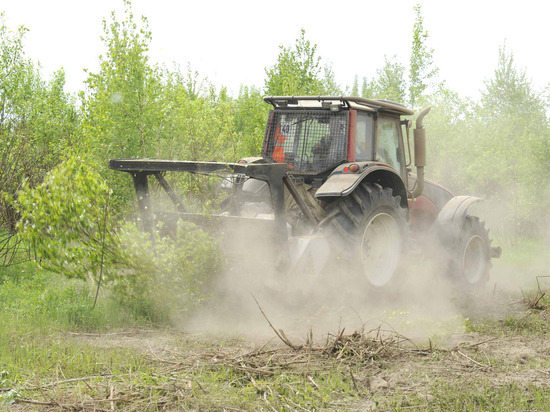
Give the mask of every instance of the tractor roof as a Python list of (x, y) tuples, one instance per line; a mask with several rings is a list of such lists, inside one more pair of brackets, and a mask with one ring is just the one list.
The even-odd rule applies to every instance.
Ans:
[(322, 108), (329, 109), (332, 107), (347, 107), (362, 111), (373, 112), (384, 111), (394, 113), (401, 115), (413, 115), (413, 111), (398, 103), (385, 100), (372, 99), (360, 97), (348, 96), (268, 96), (263, 99), (275, 108), (294, 108), (303, 109)]

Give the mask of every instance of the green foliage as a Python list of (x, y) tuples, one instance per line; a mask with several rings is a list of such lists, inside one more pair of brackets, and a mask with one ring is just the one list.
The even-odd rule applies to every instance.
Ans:
[(208, 298), (212, 281), (221, 271), (223, 262), (216, 241), (210, 236), (191, 223), (179, 221), (174, 229), (174, 236), (161, 237), (158, 233), (152, 236), (139, 230), (132, 224), (125, 225), (118, 233), (118, 273), (111, 282), (115, 298), (124, 306), (132, 308), (132, 311), (152, 321), (163, 321), (170, 318), (179, 319)]
[[(161, 69), (151, 65), (148, 55), (148, 49), (151, 38), (146, 19), (142, 18), (141, 24), (136, 23), (128, 1), (122, 21), (113, 13), (109, 22), (104, 22), (103, 40), (107, 50), (102, 57), (99, 73), (89, 73), (86, 93), (81, 94), (83, 116), (80, 152), (95, 158), (114, 193), (113, 205), (115, 214), (120, 215), (133, 197), (133, 191), (126, 176), (103, 169), (108, 158), (149, 157), (171, 159), (222, 161), (236, 161), (241, 157), (259, 154), (260, 140), (263, 136), (264, 118), (260, 129), (258, 120), (266, 111), (266, 105), (262, 103), (257, 89), (245, 90), (237, 100), (231, 99), (223, 87), (219, 92), (205, 79), (188, 67), (187, 71)], [(252, 109), (252, 98), (257, 99)]]
[(325, 64), (323, 71), (324, 75), (323, 84), (323, 93), (327, 95), (342, 95), (342, 90), (336, 80), (335, 75), (330, 64)]
[(113, 243), (112, 232), (108, 227), (108, 213), (110, 190), (95, 168), (87, 165), (84, 160), (74, 156), (58, 166), (47, 175), (43, 183), (33, 188), (26, 182), (18, 194), (16, 205), (21, 217), (17, 225), (21, 237), (32, 246), (43, 267), (54, 272), (83, 279), (92, 277), (99, 272), (105, 247), (110, 248)]
[(155, 157), (172, 158), (191, 160), (215, 160), (219, 161), (228, 160), (235, 161), (237, 148), (232, 129), (233, 118), (231, 111), (231, 101), (222, 89), (218, 97), (212, 84), (198, 84), (198, 74), (193, 72), (189, 69), (185, 76), (180, 71), (165, 73), (164, 94), (164, 102), (166, 115), (162, 122), (167, 136), (159, 142)]
[(205, 296), (210, 279), (220, 272), (222, 263), (216, 242), (208, 235), (189, 223), (179, 222), (172, 236), (151, 235), (140, 231), (132, 224), (127, 224), (118, 230), (111, 226), (108, 217), (110, 189), (95, 169), (87, 165), (78, 158), (71, 158), (52, 171), (41, 185), (33, 189), (26, 185), (20, 192), (16, 204), (22, 217), (18, 225), (21, 237), (32, 245), (42, 267), (67, 276), (99, 282), (100, 273), (105, 279), (105, 285), (111, 287), (117, 300), (140, 315), (156, 320), (163, 320), (173, 311), (184, 312), (201, 303)]
[(369, 98), (373, 98), (375, 92), (372, 83), (369, 83), (367, 78), (365, 76), (362, 81), (361, 92), (361, 96), (364, 97)]
[(265, 125), (269, 110), (269, 105), (263, 103), (261, 91), (254, 87), (242, 86), (240, 90), (238, 98), (234, 100), (232, 105), (234, 125), (233, 135), (237, 145), (237, 149), (238, 157), (255, 156), (260, 155), (265, 131)]
[(351, 96), (360, 96), (359, 91), (359, 82), (358, 77), (359, 76), (355, 75), (354, 80), (350, 93)]
[(14, 196), (21, 185), (23, 178), (27, 179), (29, 185), (33, 186), (40, 182), (46, 172), (56, 165), (69, 149), (73, 142), (78, 120), (76, 115), (73, 101), (64, 92), (65, 77), (62, 71), (56, 72), (50, 82), (44, 82), (37, 68), (25, 55), (23, 45), (24, 36), (27, 30), (23, 27), (14, 32), (10, 31), (4, 21), (4, 15), (0, 14), (0, 139), (2, 143), (0, 147), (0, 227), (13, 230), (18, 215), (9, 202), (5, 201), (6, 196)]
[(533, 90), (531, 82), (528, 78), (524, 70), (519, 70), (514, 64), (514, 60), (513, 53), (508, 51), (505, 44), (499, 50), (499, 55), (496, 70), (495, 68), (494, 77), (485, 82), (486, 89), (482, 93), (481, 103), (488, 116), (506, 116), (515, 115), (539, 117), (544, 114), (544, 105), (542, 95)]
[(372, 97), (382, 99), (394, 101), (400, 103), (406, 102), (406, 85), (404, 77), (404, 68), (397, 60), (395, 56), (391, 61), (386, 56), (384, 68), (377, 70), (378, 77), (372, 86)]
[[(269, 95), (310, 95), (339, 94), (340, 90), (334, 79), (334, 75), (330, 66), (323, 67), (321, 63), (321, 57), (317, 55), (317, 45), (313, 44), (305, 38), (305, 30), (302, 28), (300, 37), (296, 41), (294, 47), (286, 47), (280, 46), (280, 51), (275, 65), (266, 69), (265, 92)], [(324, 79), (322, 75), (324, 72)]]
[(418, 107), (421, 97), (428, 91), (439, 71), (433, 61), (433, 56), (434, 50), (427, 47), (426, 43), (429, 37), (428, 32), (424, 30), (423, 22), (423, 18), (421, 14), (421, 5), (417, 4), (414, 8), (416, 15), (416, 20), (414, 24), (413, 31), (412, 45), (410, 58), (409, 75), (409, 102), (412, 107)]
[(455, 192), (475, 194), (489, 199), (493, 207), (492, 214), (498, 217), (498, 223), (507, 229), (502, 234), (513, 237), (516, 242), (523, 242), (524, 237), (541, 235), (540, 228), (536, 223), (537, 217), (543, 214), (546, 202), (550, 197), (550, 172), (547, 160), (550, 154), (550, 127), (546, 113), (547, 107), (539, 93), (535, 92), (525, 74), (514, 67), (512, 54), (502, 47), (493, 77), (487, 81), (479, 103), (461, 100), (456, 94), (448, 91), (437, 94), (432, 99), (435, 107), (426, 119), (426, 126), (429, 134), (428, 155), (431, 164), (428, 171), (437, 180), (448, 184)]
[[(433, 61), (434, 50), (427, 48), (428, 32), (424, 30), (423, 19), (421, 12), (421, 5), (417, 4), (414, 8), (416, 18), (413, 29), (411, 53), (409, 63), (408, 82), (405, 78), (405, 68), (398, 60), (396, 56), (390, 59), (385, 55), (384, 66), (376, 71), (376, 77), (370, 81), (365, 77), (363, 77), (360, 95), (364, 97), (390, 100), (401, 103), (408, 103), (413, 109), (425, 104), (438, 94), (446, 92), (442, 83), (436, 86), (434, 81), (439, 72)], [(359, 95), (359, 85), (357, 75), (352, 90), (352, 95)]]
[(89, 144), (81, 150), (99, 150), (99, 154), (114, 157), (145, 157), (156, 153), (159, 134), (163, 111), (160, 102), (161, 91), (159, 73), (150, 66), (147, 54), (151, 33), (148, 29), (146, 18), (142, 18), (142, 28), (135, 22), (129, 2), (125, 2), (126, 8), (125, 17), (122, 21), (118, 21), (113, 11), (110, 22), (103, 20), (104, 34), (102, 38), (106, 47), (106, 54), (101, 57), (100, 70), (97, 74), (90, 73), (86, 82), (87, 92), (81, 94), (83, 114), (83, 144)]

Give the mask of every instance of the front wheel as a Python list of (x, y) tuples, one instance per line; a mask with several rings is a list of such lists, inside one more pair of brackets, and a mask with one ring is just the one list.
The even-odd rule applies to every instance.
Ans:
[(404, 247), (407, 228), (406, 219), (407, 209), (400, 205), (400, 196), (394, 196), (391, 188), (384, 188), (379, 185), (370, 183), (361, 183), (353, 193), (330, 204), (327, 210), (327, 216), (321, 225), (328, 228), (329, 239), (335, 248), (368, 283), (372, 287), (378, 288), (386, 286), (393, 278), (398, 266)]

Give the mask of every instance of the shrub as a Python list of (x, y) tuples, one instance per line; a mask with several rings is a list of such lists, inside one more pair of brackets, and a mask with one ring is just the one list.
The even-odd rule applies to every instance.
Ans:
[(192, 223), (178, 222), (172, 237), (140, 232), (133, 223), (123, 223), (118, 227), (109, 220), (110, 189), (94, 168), (79, 158), (71, 158), (61, 164), (47, 175), (45, 181), (34, 189), (24, 185), (15, 203), (21, 216), (18, 227), (21, 237), (31, 244), (42, 268), (73, 278), (87, 279), (96, 284), (103, 278), (113, 297), (136, 313), (153, 321), (164, 320), (174, 313), (185, 313), (203, 301), (207, 296), (205, 285), (221, 270), (222, 260), (215, 241)]

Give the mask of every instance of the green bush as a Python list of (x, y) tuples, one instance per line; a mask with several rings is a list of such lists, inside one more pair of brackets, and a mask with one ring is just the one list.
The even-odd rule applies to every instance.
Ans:
[(139, 231), (133, 223), (125, 223), (118, 227), (109, 220), (110, 189), (94, 168), (79, 158), (71, 158), (50, 172), (43, 183), (34, 189), (24, 185), (15, 203), (21, 217), (18, 226), (21, 237), (32, 246), (42, 268), (71, 278), (88, 279), (95, 287), (101, 279), (116, 301), (124, 306), (138, 317), (144, 317), (152, 321), (166, 320), (173, 314), (186, 313), (207, 298), (205, 285), (221, 270), (222, 260), (215, 241), (211, 237), (191, 223), (179, 222), (172, 235), (163, 237)]
[(117, 275), (110, 281), (114, 295), (123, 305), (133, 307), (134, 311), (142, 316), (149, 316), (152, 321), (164, 320), (168, 317), (184, 315), (209, 297), (208, 288), (212, 280), (222, 270), (222, 258), (215, 240), (191, 222), (178, 221), (174, 237), (169, 236), (163, 237), (157, 234), (151, 235), (138, 230), (135, 225), (127, 224), (118, 232), (120, 268)]
[(105, 250), (112, 248), (114, 243), (113, 232), (109, 226), (108, 213), (110, 190), (98, 173), (81, 158), (73, 157), (64, 162), (47, 174), (43, 183), (34, 188), (25, 183), (17, 196), (16, 206), (21, 216), (17, 226), (22, 238), (31, 245), (42, 267), (56, 273), (61, 273), (69, 277), (75, 277), (83, 279), (91, 278), (99, 269)]

